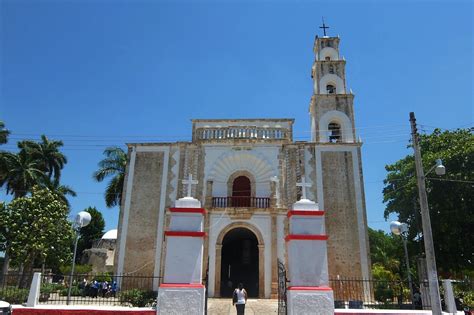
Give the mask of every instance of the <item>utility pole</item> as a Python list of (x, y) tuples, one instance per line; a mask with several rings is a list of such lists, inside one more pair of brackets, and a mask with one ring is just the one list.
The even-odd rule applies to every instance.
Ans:
[(427, 267), (427, 273), (429, 285), (431, 306), (433, 314), (438, 315), (442, 314), (438, 281), (433, 240), (432, 235), (431, 224), (425, 183), (425, 179), (420, 149), (419, 147), (415, 116), (414, 112), (410, 112), (410, 119), (412, 139), (414, 151), (416, 171), (421, 213), (423, 231), (423, 235)]

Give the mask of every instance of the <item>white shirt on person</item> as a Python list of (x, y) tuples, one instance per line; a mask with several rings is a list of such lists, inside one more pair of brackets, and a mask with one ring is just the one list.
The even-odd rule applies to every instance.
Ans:
[(236, 304), (244, 304), (246, 303), (246, 299), (245, 298), (246, 294), (245, 289), (239, 290), (241, 289), (235, 289), (235, 291), (237, 295), (237, 300)]

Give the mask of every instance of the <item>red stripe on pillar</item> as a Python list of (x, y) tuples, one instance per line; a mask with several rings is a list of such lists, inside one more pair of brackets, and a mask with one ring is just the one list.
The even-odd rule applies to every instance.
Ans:
[(114, 315), (118, 314), (129, 315), (156, 315), (156, 310), (116, 310), (84, 309), (57, 309), (35, 308), (20, 308), (14, 307), (13, 314), (18, 315)]
[(287, 235), (285, 238), (286, 241), (295, 240), (327, 240), (329, 236), (325, 235), (317, 235), (311, 234), (307, 235), (293, 234), (289, 234), (291, 235)]
[(188, 237), (205, 237), (207, 233), (203, 232), (187, 231), (165, 231), (165, 235), (168, 236)]
[(314, 211), (298, 210), (290, 210), (289, 212), (288, 210), (287, 216), (290, 217), (293, 215), (297, 215), (312, 216), (323, 216), (325, 213), (325, 211), (321, 210)]
[(184, 213), (200, 213), (204, 215), (206, 211), (205, 210), (204, 208), (169, 208), (170, 213), (171, 212)]

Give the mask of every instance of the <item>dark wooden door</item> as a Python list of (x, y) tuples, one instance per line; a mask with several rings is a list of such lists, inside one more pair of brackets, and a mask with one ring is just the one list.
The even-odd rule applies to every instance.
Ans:
[(232, 191), (232, 207), (250, 207), (251, 187), (250, 179), (245, 176), (240, 176), (235, 178), (233, 182)]

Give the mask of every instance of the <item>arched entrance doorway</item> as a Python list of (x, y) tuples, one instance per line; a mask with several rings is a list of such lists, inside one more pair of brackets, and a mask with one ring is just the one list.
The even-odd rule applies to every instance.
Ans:
[(232, 187), (232, 207), (250, 207), (250, 199), (252, 190), (251, 189), (251, 182), (249, 178), (245, 176), (238, 176), (233, 180)]
[(231, 297), (234, 289), (241, 281), (248, 292), (249, 297), (259, 297), (259, 254), (258, 241), (256, 236), (253, 232), (246, 228), (241, 227), (237, 227), (226, 233), (222, 242), (221, 270), (220, 293), (220, 297)]

